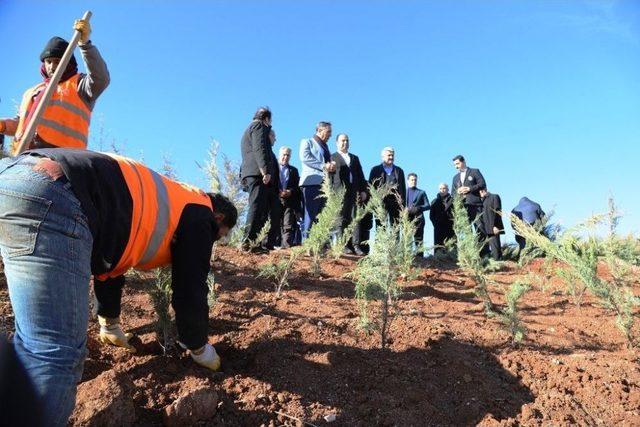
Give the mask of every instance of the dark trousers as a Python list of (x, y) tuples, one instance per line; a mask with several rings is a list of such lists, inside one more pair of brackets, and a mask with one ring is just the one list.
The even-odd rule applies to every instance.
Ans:
[(481, 257), (490, 253), (492, 258), (497, 261), (501, 259), (502, 255), (501, 244), (500, 239), (500, 235), (493, 235), (489, 236), (483, 236), (487, 241), (481, 252)]
[[(339, 222), (338, 231), (339, 236), (343, 236), (342, 235), (352, 222), (355, 216), (357, 197), (357, 192), (352, 189), (348, 189), (345, 193), (343, 201), (343, 205)], [(354, 227), (350, 240), (347, 246), (353, 248), (360, 245), (360, 221)]]
[(282, 206), (280, 200), (278, 187), (268, 187), (267, 196), (268, 219), (270, 220), (270, 228), (264, 245), (269, 249), (273, 249), (274, 246), (278, 245), (281, 232), (281, 226)]
[(517, 235), (516, 234), (515, 239), (521, 250), (526, 246), (526, 240), (524, 237)]
[(287, 199), (281, 199), (281, 215), (280, 219), (281, 229), (281, 248), (287, 248), (295, 245), (295, 235), (298, 230), (297, 211), (294, 207), (289, 206)]
[[(424, 255), (423, 248), (425, 222), (423, 214), (422, 216), (421, 214), (416, 221), (415, 224), (414, 242), (416, 247), (416, 256), (421, 257)], [(412, 217), (408, 217), (412, 220), (417, 217)]]
[(438, 223), (434, 223), (434, 245), (436, 246), (433, 253), (442, 252), (446, 252), (445, 245), (445, 240), (455, 237), (455, 235), (452, 222), (446, 221), (448, 222)]
[(359, 223), (359, 245), (364, 253), (367, 254), (369, 253), (369, 245), (368, 241), (370, 237), (370, 231), (373, 226), (373, 216), (371, 213), (367, 213)]
[(476, 231), (480, 232), (479, 231), (479, 226), (478, 222), (480, 218), (479, 217), (481, 213), (483, 208), (482, 205), (465, 205), (465, 207), (467, 211), (469, 222), (475, 227)]
[(110, 278), (102, 281), (94, 277), (94, 290), (97, 302), (97, 314), (102, 317), (111, 318), (116, 318), (120, 316), (121, 308), (121, 302), (122, 292), (125, 281), (124, 275), (113, 278)]
[(398, 203), (397, 199), (393, 196), (389, 196), (384, 199), (384, 205), (386, 213), (386, 218), (376, 218), (376, 227), (378, 227), (382, 222), (386, 222), (388, 220), (391, 225), (398, 222), (402, 208)]
[(301, 186), (304, 199), (304, 217), (302, 231), (303, 239), (307, 237), (310, 229), (325, 204), (325, 198), (319, 198), (321, 186), (317, 185)]
[(255, 240), (266, 221), (268, 212), (267, 204), (268, 202), (267, 198), (268, 188), (262, 182), (262, 177), (256, 176), (249, 176), (242, 179), (243, 186), (249, 194), (248, 201), (248, 209), (246, 221), (246, 240)]

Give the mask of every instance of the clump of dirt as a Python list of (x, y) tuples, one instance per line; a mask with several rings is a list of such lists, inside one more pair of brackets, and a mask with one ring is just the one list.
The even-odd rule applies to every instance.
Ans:
[[(515, 348), (497, 320), (485, 317), (482, 304), (474, 295), (472, 282), (452, 265), (423, 262), (419, 277), (404, 284), (397, 315), (391, 326), (389, 349), (380, 350), (378, 336), (365, 334), (358, 327), (358, 309), (354, 299), (354, 286), (344, 275), (354, 269), (356, 258), (325, 259), (322, 277), (308, 277), (308, 260), (300, 260), (282, 297), (276, 300), (271, 282), (255, 278), (258, 266), (277, 255), (249, 255), (224, 246), (216, 250), (215, 272), (218, 298), (210, 313), (210, 341), (223, 359), (221, 372), (213, 373), (196, 365), (186, 353), (172, 348), (163, 355), (154, 331), (154, 315), (147, 289), (151, 279), (130, 278), (124, 292), (122, 321), (124, 328), (137, 334), (137, 354), (97, 342), (98, 322), (92, 322), (89, 329), (88, 356), (76, 407), (81, 408), (112, 380), (111, 374), (126, 375), (134, 385), (121, 390), (131, 398), (133, 425), (197, 424), (234, 426), (324, 424), (333, 419), (337, 425), (484, 425), (613, 424), (640, 425), (640, 370), (637, 353), (629, 349), (609, 314), (587, 295), (579, 308), (563, 292), (562, 284), (555, 278), (527, 293), (522, 303), (522, 317), (529, 331), (524, 342)], [(492, 300), (502, 304), (500, 289), (527, 272), (513, 266), (492, 276), (497, 283), (490, 287)], [(0, 314), (12, 316), (5, 286), (0, 283)], [(527, 268), (541, 277), (540, 261)], [(0, 326), (10, 328), (5, 319)]]

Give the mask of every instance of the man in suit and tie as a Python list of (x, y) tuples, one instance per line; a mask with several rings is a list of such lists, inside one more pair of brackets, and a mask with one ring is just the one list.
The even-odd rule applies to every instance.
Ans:
[(500, 239), (500, 234), (504, 234), (504, 227), (502, 219), (502, 209), (500, 195), (490, 193), (485, 187), (479, 191), (483, 204), (482, 216), (480, 220), (480, 228), (482, 236), (488, 240), (480, 255), (483, 255), (489, 252), (494, 260), (500, 260), (502, 255)]
[(317, 216), (325, 205), (325, 198), (319, 198), (321, 187), (325, 174), (335, 172), (335, 165), (331, 160), (331, 154), (327, 144), (332, 132), (331, 123), (322, 121), (317, 124), (315, 135), (311, 138), (303, 139), (300, 144), (299, 154), (302, 165), (300, 180), (300, 186), (304, 201), (304, 218), (302, 230), (303, 238), (306, 238), (311, 227), (315, 221)]
[(256, 112), (251, 122), (243, 134), (241, 141), (241, 150), (242, 160), (240, 176), (243, 187), (249, 194), (248, 203), (248, 210), (245, 227), (247, 231), (243, 247), (246, 251), (250, 248), (249, 241), (254, 241), (266, 221), (268, 213), (267, 208), (268, 186), (275, 172), (273, 168), (271, 143), (269, 138), (272, 121), (271, 111), (266, 107), (260, 107)]
[[(335, 164), (335, 172), (330, 175), (332, 187), (336, 190), (344, 186), (345, 192), (338, 230), (339, 234), (342, 235), (353, 219), (355, 215), (357, 203), (364, 203), (367, 197), (366, 188), (366, 183), (361, 165), (358, 156), (349, 153), (349, 138), (347, 134), (342, 133), (337, 136), (336, 140), (337, 152), (332, 154), (331, 159)], [(343, 251), (347, 253), (361, 256), (365, 254), (360, 247), (360, 225), (356, 224), (350, 241)]]
[(414, 240), (416, 247), (416, 256), (420, 258), (424, 257), (423, 246), (425, 222), (423, 212), (430, 209), (429, 201), (425, 192), (417, 187), (418, 175), (412, 172), (407, 175), (407, 187), (406, 206), (408, 211), (409, 219), (413, 220), (416, 228), (414, 235)]
[(279, 173), (279, 199), (281, 206), (278, 228), (281, 234), (281, 248), (288, 248), (294, 245), (294, 236), (298, 226), (297, 219), (301, 212), (301, 195), (299, 187), (299, 181), (300, 179), (298, 169), (290, 165), (291, 148), (284, 146), (279, 149), (279, 163), (278, 167)]
[(381, 153), (382, 163), (372, 168), (369, 175), (369, 183), (375, 188), (379, 188), (384, 185), (389, 185), (394, 189), (393, 193), (389, 195), (384, 199), (385, 209), (387, 213), (387, 218), (377, 218), (377, 221), (387, 221), (387, 219), (392, 223), (398, 220), (402, 209), (406, 206), (406, 188), (404, 171), (394, 163), (395, 153), (393, 147), (385, 147)]
[(434, 253), (442, 252), (446, 252), (445, 245), (446, 240), (455, 237), (453, 226), (453, 213), (452, 211), (453, 199), (449, 191), (449, 186), (445, 183), (440, 183), (438, 193), (431, 203), (431, 207), (429, 216), (434, 228)]
[[(467, 211), (470, 222), (475, 223), (478, 216), (482, 210), (483, 205), (480, 194), (480, 190), (486, 189), (486, 183), (483, 176), (479, 170), (467, 167), (465, 159), (462, 155), (458, 155), (453, 158), (454, 165), (458, 172), (453, 179), (452, 187), (454, 195), (458, 195), (464, 197), (464, 205)], [(476, 230), (479, 228), (476, 223)]]

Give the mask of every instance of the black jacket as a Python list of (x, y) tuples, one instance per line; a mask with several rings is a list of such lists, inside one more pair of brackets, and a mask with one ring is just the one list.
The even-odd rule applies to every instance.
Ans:
[(479, 169), (467, 168), (464, 184), (460, 182), (460, 173), (458, 173), (454, 176), (452, 184), (452, 194), (456, 194), (458, 189), (463, 186), (466, 186), (470, 188), (470, 192), (465, 195), (464, 204), (467, 205), (472, 205), (481, 206), (482, 202), (479, 191), (486, 188), (486, 183), (484, 178)]
[(431, 205), (429, 216), (431, 221), (434, 226), (452, 224), (453, 222), (453, 213), (452, 209), (453, 203), (453, 198), (450, 193), (443, 197), (441, 193), (438, 193), (436, 197), (432, 200)]
[(241, 171), (241, 178), (252, 176), (262, 176), (261, 169), (265, 170), (267, 174), (274, 174), (272, 162), (272, 153), (271, 144), (269, 139), (270, 127), (257, 120), (253, 120), (247, 128), (244, 133), (241, 140), (241, 154), (242, 158)]
[[(286, 207), (294, 209), (297, 212), (301, 212), (301, 193), (299, 185), (300, 177), (298, 169), (292, 165), (288, 165), (289, 171), (289, 178), (285, 187), (279, 189), (284, 190), (288, 189), (291, 190), (291, 196), (287, 198), (281, 198), (282, 204)], [(279, 175), (280, 171), (280, 167), (278, 164), (278, 168), (276, 172), (276, 178), (280, 188), (280, 179)]]
[[(371, 169), (369, 177), (369, 183), (375, 187), (373, 188), (378, 188), (387, 182), (387, 175), (382, 164), (375, 166)], [(406, 184), (404, 172), (400, 167), (395, 165), (392, 172), (395, 176), (397, 183), (396, 191), (399, 193), (402, 201), (402, 207), (406, 206)], [(389, 201), (394, 198), (391, 194), (385, 201)]]
[(342, 156), (337, 151), (331, 155), (331, 160), (336, 163), (336, 171), (330, 175), (332, 187), (336, 189), (344, 186), (346, 190), (353, 190), (359, 192), (367, 191), (367, 183), (365, 179), (362, 167), (360, 162), (358, 156), (350, 153), (348, 155), (350, 158), (350, 165), (347, 165)]
[[(408, 198), (406, 204), (411, 218), (422, 217), (424, 211), (430, 210), (430, 204), (426, 193), (422, 190), (416, 187), (414, 191), (414, 199), (412, 204)], [(408, 206), (413, 205), (410, 207)]]
[(497, 227), (500, 231), (499, 234), (504, 234), (504, 227), (501, 214), (502, 212), (501, 200), (498, 194), (487, 193), (485, 197), (482, 199), (483, 207), (481, 222), (484, 234), (488, 236), (494, 235), (493, 231), (493, 227)]

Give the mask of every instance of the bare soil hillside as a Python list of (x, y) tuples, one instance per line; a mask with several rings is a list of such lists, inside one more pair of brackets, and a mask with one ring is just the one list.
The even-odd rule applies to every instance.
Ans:
[[(154, 331), (154, 312), (147, 291), (152, 279), (131, 279), (125, 291), (122, 320), (125, 328), (138, 335), (138, 354), (97, 343), (98, 322), (91, 321), (88, 342), (89, 353), (72, 423), (76, 425), (222, 425), (226, 426), (271, 425), (391, 425), (404, 426), (441, 425), (640, 425), (640, 368), (637, 351), (629, 350), (611, 315), (587, 296), (579, 308), (561, 290), (564, 286), (555, 278), (526, 294), (522, 303), (524, 322), (529, 330), (523, 343), (515, 348), (497, 318), (488, 320), (468, 278), (453, 266), (422, 263), (418, 278), (407, 283), (391, 328), (389, 349), (381, 350), (378, 335), (367, 335), (358, 328), (358, 309), (354, 299), (354, 285), (343, 276), (354, 268), (356, 258), (326, 259), (323, 264), (323, 277), (308, 277), (305, 259), (296, 269), (290, 286), (279, 300), (274, 297), (272, 283), (255, 277), (259, 265), (276, 255), (248, 255), (229, 248), (217, 248), (214, 266), (218, 299), (210, 313), (210, 339), (223, 359), (222, 371), (214, 374), (194, 364), (189, 356), (173, 348), (163, 356)], [(501, 288), (530, 271), (542, 276), (540, 261), (522, 271), (514, 266), (493, 275), (492, 298), (501, 304)], [(11, 332), (13, 319), (4, 277), (0, 283), (0, 329)]]

